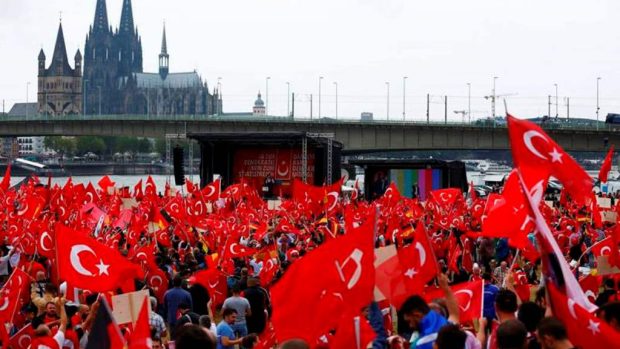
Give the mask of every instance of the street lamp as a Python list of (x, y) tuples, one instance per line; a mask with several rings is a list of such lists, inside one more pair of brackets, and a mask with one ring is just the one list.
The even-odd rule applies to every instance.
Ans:
[(29, 110), (28, 106), (29, 98), (29, 87), (31, 83), (29, 82), (27, 82), (26, 93), (26, 115), (28, 118), (29, 114)]
[(320, 76), (319, 79), (319, 83), (318, 100), (318, 117), (320, 120), (321, 116), (321, 83), (323, 79), (323, 76)]
[(219, 101), (216, 101), (216, 107), (217, 109), (215, 114), (219, 116), (221, 113), (220, 103), (218, 102), (221, 101), (221, 83), (222, 77), (218, 77), (217, 82), (217, 98)]
[(266, 77), (266, 89), (265, 108), (266, 112), (265, 113), (267, 117), (269, 114), (269, 103), (268, 105), (269, 92), (268, 87), (269, 89), (269, 80), (272, 78), (270, 77)]
[(335, 105), (336, 109), (335, 114), (336, 119), (338, 119), (338, 84), (337, 82), (333, 82), (333, 83), (335, 86)]
[(555, 88), (555, 101), (556, 113), (555, 118), (557, 119), (559, 115), (558, 110), (558, 84), (556, 83), (554, 84)]
[(468, 120), (470, 124), (471, 122), (471, 83), (467, 83), (468, 89)]
[(287, 88), (287, 117), (290, 117), (290, 82), (286, 82)]
[(597, 119), (596, 127), (597, 131), (599, 127), (599, 113), (600, 109), (599, 98), (599, 83), (602, 78), (601, 77), (597, 77), (596, 88), (596, 121)]
[(389, 115), (390, 97), (390, 82), (386, 82), (387, 92), (387, 119), (389, 122)]
[(408, 78), (409, 77), (405, 76), (403, 78), (403, 121), (405, 121), (406, 115), (406, 81)]

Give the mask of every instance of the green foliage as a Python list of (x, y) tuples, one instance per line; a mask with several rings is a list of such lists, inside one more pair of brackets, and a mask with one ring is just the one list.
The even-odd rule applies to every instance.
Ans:
[(45, 137), (44, 142), (44, 146), (55, 151), (61, 155), (61, 157), (65, 155), (73, 155), (76, 151), (76, 145), (77, 141), (76, 141), (75, 137)]
[(90, 152), (101, 155), (107, 150), (106, 145), (104, 141), (101, 137), (78, 137), (76, 145), (77, 153), (81, 155)]

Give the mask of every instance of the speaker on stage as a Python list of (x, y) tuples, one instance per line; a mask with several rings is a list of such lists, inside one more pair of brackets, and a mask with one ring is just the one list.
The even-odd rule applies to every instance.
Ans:
[(185, 175), (183, 162), (184, 158), (184, 153), (183, 148), (177, 145), (173, 150), (173, 167), (174, 173), (175, 185), (180, 186), (185, 185)]

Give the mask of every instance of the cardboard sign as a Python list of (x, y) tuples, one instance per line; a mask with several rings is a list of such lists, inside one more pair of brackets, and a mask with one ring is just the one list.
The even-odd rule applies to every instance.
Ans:
[(607, 198), (597, 197), (597, 202), (600, 208), (611, 208), (611, 198)]
[(609, 263), (608, 258), (608, 256), (598, 256), (597, 261), (598, 275), (609, 275), (613, 274), (620, 273), (620, 269), (616, 267), (612, 267)]
[(144, 299), (147, 299), (147, 303), (149, 315), (150, 317), (151, 308), (149, 298), (149, 292), (145, 290), (135, 292), (117, 295), (112, 296), (113, 315), (118, 324), (130, 323), (135, 324), (138, 318)]
[[(388, 246), (375, 249), (375, 257), (374, 264), (375, 268), (379, 267), (382, 264), (391, 258), (397, 255), (396, 249), (394, 245), (390, 245)], [(375, 301), (379, 302), (386, 299), (388, 295), (384, 295), (379, 288), (375, 286), (374, 293)]]
[(615, 223), (617, 218), (617, 212), (611, 211), (603, 211), (605, 212), (601, 212), (603, 222), (610, 222)]
[(279, 209), (281, 205), (281, 200), (268, 200), (268, 210), (279, 210)]

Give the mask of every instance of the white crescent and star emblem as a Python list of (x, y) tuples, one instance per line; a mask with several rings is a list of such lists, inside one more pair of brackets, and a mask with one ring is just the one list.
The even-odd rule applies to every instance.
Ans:
[(568, 301), (567, 306), (568, 304), (568, 310), (572, 317), (577, 320), (578, 319), (575, 310), (574, 305), (575, 307), (575, 301), (569, 298)]
[(51, 248), (48, 248), (45, 242), (47, 237), (47, 239), (52, 245), (53, 243), (50, 234), (46, 231), (42, 233), (40, 239), (40, 245), (42, 250), (46, 252), (51, 251)]
[[(285, 163), (287, 162), (283, 160), (278, 166), (277, 169), (277, 175), (280, 177), (287, 177), (290, 171), (290, 167)], [(282, 167), (283, 166), (285, 167)]]
[[(97, 257), (95, 253), (90, 247), (86, 245), (80, 244), (72, 247), (70, 253), (70, 261), (72, 265), (76, 272), (82, 275), (87, 276), (94, 276), (89, 270), (85, 269), (81, 262), (79, 255), (82, 252), (88, 252)], [(99, 271), (99, 275), (109, 275), (108, 270), (110, 266), (103, 263), (103, 259), (100, 259), (99, 264), (95, 265)]]
[(473, 298), (473, 291), (465, 289), (463, 290), (461, 290), (454, 292), (455, 296), (460, 294), (464, 294), (468, 296), (468, 300), (465, 306), (464, 307), (460, 307), (463, 312), (468, 311), (471, 305), (471, 302)]
[(28, 335), (21, 335), (18, 340), (18, 343), (19, 347), (24, 348), (28, 348), (30, 345), (32, 340), (30, 336)]
[(416, 243), (415, 247), (418, 251), (420, 262), (420, 267), (424, 266), (426, 261), (426, 252), (423, 246), (420, 242), (416, 242)]
[[(162, 278), (158, 275), (154, 275), (149, 279), (151, 286), (156, 287), (160, 286), (164, 283), (163, 282)], [(156, 283), (155, 281), (157, 280), (158, 282)]]
[(7, 309), (9, 305), (10, 302), (8, 297), (4, 297), (2, 302), (2, 306), (0, 306), (0, 311), (3, 311)]
[(208, 185), (206, 188), (209, 190), (205, 195), (206, 198), (208, 198), (214, 195), (216, 190), (214, 186), (212, 185)]
[(332, 211), (336, 206), (338, 202), (338, 198), (339, 196), (337, 192), (331, 192), (327, 194), (328, 196), (328, 202), (331, 201), (332, 201), (331, 198), (333, 198), (333, 201), (329, 207), (328, 206), (328, 211)]
[(607, 255), (611, 253), (611, 248), (608, 246), (604, 246), (606, 247), (601, 248), (600, 252), (601, 254), (601, 256)]
[(526, 132), (523, 134), (523, 140), (526, 147), (532, 154), (544, 160), (549, 160), (537, 150), (532, 143), (532, 139), (536, 137), (540, 138), (546, 142), (547, 143), (549, 142), (548, 141), (546, 137), (539, 132), (535, 130), (531, 130)]

